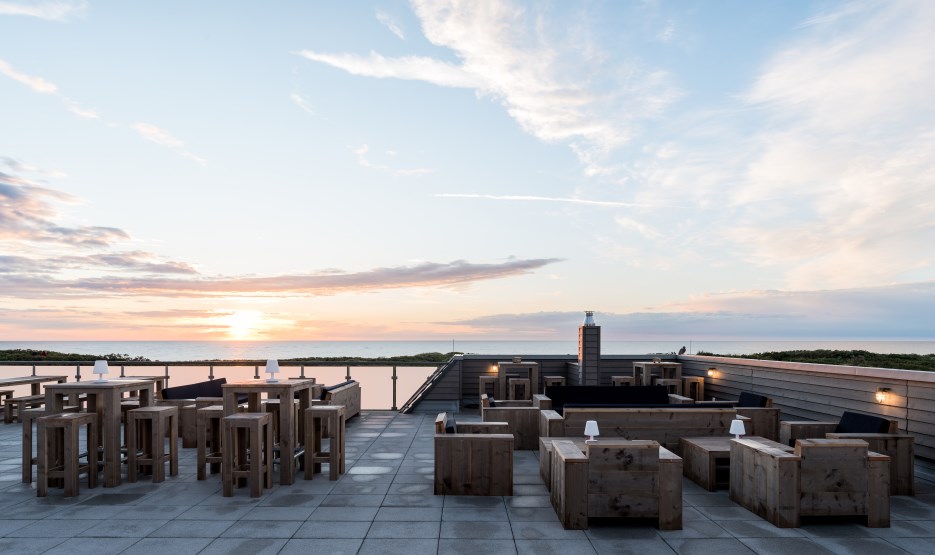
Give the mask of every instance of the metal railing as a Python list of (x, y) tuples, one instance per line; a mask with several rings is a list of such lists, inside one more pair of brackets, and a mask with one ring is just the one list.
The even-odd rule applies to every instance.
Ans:
[[(345, 369), (344, 380), (357, 380), (364, 389), (368, 384), (379, 388), (387, 379), (391, 394), (391, 403), (390, 410), (398, 410), (397, 403), (398, 396), (399, 368), (434, 368), (435, 372), (448, 363), (422, 362), (338, 361), (280, 361), (279, 365), (284, 375), (291, 369), (298, 369), (298, 378), (306, 379), (306, 369), (313, 368)], [(127, 371), (138, 373), (141, 368), (159, 368), (165, 380), (165, 386), (168, 387), (172, 378), (171, 368), (181, 368), (204, 367), (207, 371), (205, 379), (212, 380), (218, 377), (214, 368), (231, 367), (253, 369), (253, 378), (258, 380), (267, 360), (226, 360), (218, 361), (109, 361), (110, 372), (114, 373), (119, 367), (119, 377), (133, 377)], [(5, 367), (31, 367), (32, 376), (37, 375), (37, 368), (48, 367), (74, 368), (74, 380), (81, 381), (83, 377), (82, 370), (89, 374), (94, 365), (94, 361), (0, 361), (0, 371)], [(359, 371), (367, 368), (387, 368), (392, 370), (388, 378), (380, 379), (380, 374)], [(184, 380), (177, 372), (176, 379), (183, 381), (179, 385), (201, 381), (196, 374), (186, 374)], [(408, 398), (411, 392), (416, 391), (423, 385), (424, 379), (402, 393)], [(364, 407), (376, 410), (387, 407)]]

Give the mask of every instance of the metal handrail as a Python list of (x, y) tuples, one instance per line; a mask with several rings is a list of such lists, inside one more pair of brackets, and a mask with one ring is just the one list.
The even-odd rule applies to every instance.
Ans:
[[(436, 367), (433, 377), (440, 367), (446, 366), (450, 361), (444, 363), (428, 362), (370, 361), (358, 361), (338, 360), (332, 361), (310, 360), (279, 361), (280, 368), (300, 368), (300, 378), (305, 378), (305, 367), (346, 367), (346, 380), (352, 380), (351, 367), (374, 367), (391, 368), (392, 404), (391, 410), (397, 410), (397, 368)], [(245, 359), (241, 360), (158, 361), (108, 361), (112, 366), (120, 368), (120, 377), (125, 377), (126, 367), (164, 367), (165, 386), (168, 387), (170, 378), (170, 367), (177, 366), (191, 367), (196, 366), (209, 367), (208, 380), (214, 380), (214, 367), (254, 367), (254, 378), (260, 379), (260, 367), (265, 366), (266, 360)], [(45, 360), (43, 361), (0, 361), (0, 366), (31, 366), (33, 376), (35, 376), (37, 367), (58, 366), (75, 366), (75, 380), (80, 382), (82, 377), (81, 370), (82, 366), (93, 367), (95, 361), (59, 361)]]

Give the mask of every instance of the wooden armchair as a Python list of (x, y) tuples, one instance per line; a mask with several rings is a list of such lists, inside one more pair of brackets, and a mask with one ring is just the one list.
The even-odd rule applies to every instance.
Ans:
[(810, 439), (798, 440), (793, 454), (746, 439), (731, 440), (730, 499), (779, 527), (798, 527), (803, 516), (866, 515), (868, 527), (890, 527), (889, 469), (890, 457), (869, 451), (867, 442), (853, 439)]
[(509, 431), (514, 437), (514, 447), (518, 450), (534, 450), (538, 448), (540, 408), (548, 408), (547, 397), (538, 394), (533, 396), (533, 400), (501, 401), (492, 402), (486, 395), (481, 395), (481, 417), (484, 422), (506, 422), (509, 426)]
[(551, 501), (560, 521), (566, 529), (588, 529), (588, 517), (658, 517), (658, 527), (663, 530), (682, 530), (682, 460), (654, 441), (634, 440), (601, 440), (586, 447), (586, 453), (582, 453), (572, 440), (552, 440)]
[(914, 439), (912, 435), (898, 433), (898, 421), (878, 416), (845, 411), (839, 421), (782, 421), (780, 427), (780, 442), (792, 446), (800, 439), (859, 439), (867, 442), (871, 451), (891, 457), (889, 486), (891, 495), (914, 495)]
[(436, 419), (434, 442), (435, 449), (434, 494), (439, 495), (484, 495), (488, 496), (513, 495), (513, 456), (514, 440), (513, 435), (508, 433), (509, 424), (505, 422), (456, 423), (451, 415), (441, 412)]

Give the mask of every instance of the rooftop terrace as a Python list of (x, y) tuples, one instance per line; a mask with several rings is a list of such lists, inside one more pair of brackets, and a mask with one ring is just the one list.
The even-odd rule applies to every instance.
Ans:
[(120, 553), (284, 553), (402, 553), (409, 555), (444, 553), (563, 553), (715, 554), (753, 553), (802, 555), (820, 553), (935, 553), (935, 485), (919, 480), (915, 497), (892, 497), (892, 528), (870, 529), (853, 520), (812, 520), (797, 529), (779, 529), (730, 501), (726, 490), (711, 493), (684, 479), (684, 530), (663, 532), (650, 525), (593, 525), (586, 531), (564, 530), (558, 521), (540, 477), (536, 451), (516, 451), (513, 497), (433, 496), (433, 446), (434, 414), (401, 414), (390, 411), (367, 411), (347, 423), (347, 473), (334, 483), (322, 475), (284, 487), (277, 484), (256, 500), (242, 487), (230, 498), (222, 497), (220, 474), (197, 482), (194, 449), (180, 449), (180, 475), (157, 485), (144, 481), (112, 488), (82, 489), (78, 497), (65, 499), (60, 489), (52, 489), (48, 498), (36, 498), (35, 487), (20, 483), (21, 424), (0, 424), (0, 553), (61, 553), (70, 555)]

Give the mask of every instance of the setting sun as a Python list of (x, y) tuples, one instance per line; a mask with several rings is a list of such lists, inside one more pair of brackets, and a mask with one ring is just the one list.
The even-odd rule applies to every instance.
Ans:
[(259, 336), (259, 331), (263, 326), (264, 315), (261, 311), (247, 310), (239, 310), (221, 318), (221, 323), (227, 327), (226, 332), (230, 339), (238, 340), (255, 339)]

